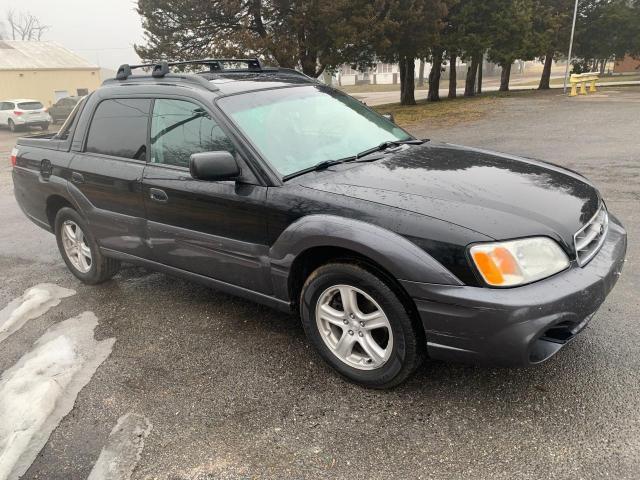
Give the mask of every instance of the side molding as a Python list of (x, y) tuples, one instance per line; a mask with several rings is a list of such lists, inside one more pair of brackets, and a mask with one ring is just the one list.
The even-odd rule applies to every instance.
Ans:
[(449, 285), (464, 285), (460, 280), (426, 252), (405, 238), (393, 232), (378, 226), (357, 220), (330, 215), (319, 214), (302, 217), (288, 227), (270, 248), (270, 252), (274, 290), (277, 297), (288, 300), (288, 280), (291, 267), (296, 258), (306, 250), (316, 247), (339, 247), (354, 251), (371, 259), (400, 280)]

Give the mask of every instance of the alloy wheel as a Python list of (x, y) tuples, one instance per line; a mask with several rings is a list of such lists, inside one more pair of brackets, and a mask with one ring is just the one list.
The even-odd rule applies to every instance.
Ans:
[(393, 347), (393, 336), (390, 323), (385, 313), (378, 303), (369, 295), (360, 289), (347, 285), (336, 285), (327, 289), (320, 295), (316, 307), (316, 323), (321, 336), (325, 344), (336, 357), (351, 367), (362, 370), (371, 370), (379, 368), (388, 361)]
[(82, 273), (87, 273), (91, 269), (92, 261), (91, 251), (83, 231), (73, 220), (65, 220), (61, 229), (61, 234), (63, 246), (68, 259), (77, 270)]

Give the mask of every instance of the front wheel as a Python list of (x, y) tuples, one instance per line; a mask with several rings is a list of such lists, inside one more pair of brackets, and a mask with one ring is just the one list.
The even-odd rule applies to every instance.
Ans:
[(355, 264), (347, 263), (333, 263), (322, 266), (312, 273), (305, 283), (300, 300), (301, 317), (306, 334), (325, 361), (348, 380), (372, 388), (390, 388), (404, 381), (421, 363), (423, 347), (420, 342), (419, 330), (401, 299), (382, 278)]
[(118, 271), (120, 267), (119, 261), (103, 256), (84, 219), (72, 208), (64, 207), (57, 213), (55, 221), (55, 232), (59, 250), (67, 266), (72, 273), (83, 282), (87, 284), (96, 284), (101, 283), (113, 277)]

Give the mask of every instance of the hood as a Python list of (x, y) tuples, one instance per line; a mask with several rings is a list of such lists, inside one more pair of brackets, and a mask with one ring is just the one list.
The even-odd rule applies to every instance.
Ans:
[(585, 178), (576, 173), (548, 163), (497, 153), (451, 145), (428, 143), (407, 148), (372, 162), (339, 165), (326, 175), (321, 175), (302, 182), (306, 187), (369, 201), (436, 218), (473, 230), (495, 239), (508, 239), (538, 235), (550, 236), (563, 244), (569, 251), (573, 251), (573, 236), (595, 213), (600, 203), (599, 193)]

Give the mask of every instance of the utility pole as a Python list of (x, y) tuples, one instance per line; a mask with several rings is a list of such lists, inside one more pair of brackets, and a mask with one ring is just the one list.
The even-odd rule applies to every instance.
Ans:
[(573, 20), (570, 40), (569, 49), (564, 79), (563, 91), (566, 95), (569, 66), (571, 62), (572, 50), (576, 21), (578, 5), (578, 0), (575, 1)]

